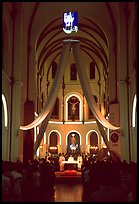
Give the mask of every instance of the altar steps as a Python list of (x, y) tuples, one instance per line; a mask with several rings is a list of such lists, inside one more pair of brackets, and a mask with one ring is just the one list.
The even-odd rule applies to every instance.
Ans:
[(82, 183), (82, 178), (81, 171), (71, 170), (66, 170), (61, 172), (59, 171), (55, 172), (55, 180), (56, 182), (67, 183), (67, 182), (70, 183)]

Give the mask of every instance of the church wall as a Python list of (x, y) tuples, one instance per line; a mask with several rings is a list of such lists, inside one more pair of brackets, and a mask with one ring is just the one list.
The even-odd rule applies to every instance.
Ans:
[[(61, 143), (59, 143), (59, 152), (66, 152), (67, 144), (67, 137), (69, 133), (73, 131), (73, 132), (77, 132), (80, 136), (81, 150), (81, 152), (87, 152), (88, 150), (88, 146), (86, 144), (86, 138), (89, 131), (91, 130), (93, 131), (94, 129), (97, 133), (98, 131), (99, 138), (100, 136), (99, 131), (97, 125), (95, 124), (49, 124), (46, 130), (46, 142), (48, 146), (49, 144), (49, 135), (51, 131), (55, 131), (55, 130), (59, 132), (61, 136)], [(99, 139), (99, 140), (101, 144), (101, 139)]]

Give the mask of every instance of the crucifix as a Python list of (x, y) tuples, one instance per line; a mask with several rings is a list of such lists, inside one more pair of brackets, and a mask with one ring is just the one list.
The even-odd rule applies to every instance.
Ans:
[(76, 104), (80, 103), (79, 102), (78, 98), (74, 96), (72, 97), (68, 100), (69, 104), (71, 104), (72, 108), (71, 106), (72, 112), (72, 119), (74, 122), (74, 117), (76, 109)]

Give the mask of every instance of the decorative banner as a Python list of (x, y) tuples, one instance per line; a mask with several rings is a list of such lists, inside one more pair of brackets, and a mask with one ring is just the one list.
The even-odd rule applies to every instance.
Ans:
[(63, 31), (68, 34), (72, 33), (73, 31), (77, 32), (78, 30), (78, 13), (76, 12), (65, 12), (63, 15)]

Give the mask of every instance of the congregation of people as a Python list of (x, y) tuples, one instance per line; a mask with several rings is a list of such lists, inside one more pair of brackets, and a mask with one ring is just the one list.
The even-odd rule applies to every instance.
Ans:
[(83, 191), (83, 201), (86, 202), (136, 202), (137, 178), (137, 167), (136, 163), (132, 162), (130, 164), (125, 161), (114, 161), (110, 159), (98, 160), (95, 158), (89, 157), (89, 159), (83, 164), (82, 169)]
[(67, 161), (71, 160), (78, 161), (79, 166), (75, 169), (78, 171), (81, 171), (82, 176), (83, 192), (82, 198), (83, 202), (132, 202), (136, 201), (136, 163), (131, 162), (129, 165), (126, 161), (115, 160), (111, 157), (103, 158), (102, 160), (98, 157), (88, 153), (84, 153), (71, 155), (67, 153), (51, 154), (47, 152), (45, 158), (35, 159), (26, 163), (18, 162), (2, 161), (2, 201), (5, 202), (53, 202), (55, 189), (54, 190), (55, 180), (55, 171), (64, 171), (65, 169), (62, 161)]
[[(52, 154), (48, 152), (46, 152), (46, 154), (45, 158), (40, 158), (32, 160), (33, 161), (30, 160), (26, 163), (18, 162), (20, 161), (15, 162), (7, 161), (2, 161), (2, 201), (5, 202), (49, 202), (53, 201), (54, 194), (55, 174), (56, 171), (64, 171), (63, 165), (60, 161), (67, 161), (72, 155), (66, 153), (66, 154), (61, 153), (59, 154)], [(74, 159), (77, 160), (77, 155), (74, 155)], [(61, 160), (62, 156), (64, 159)]]

